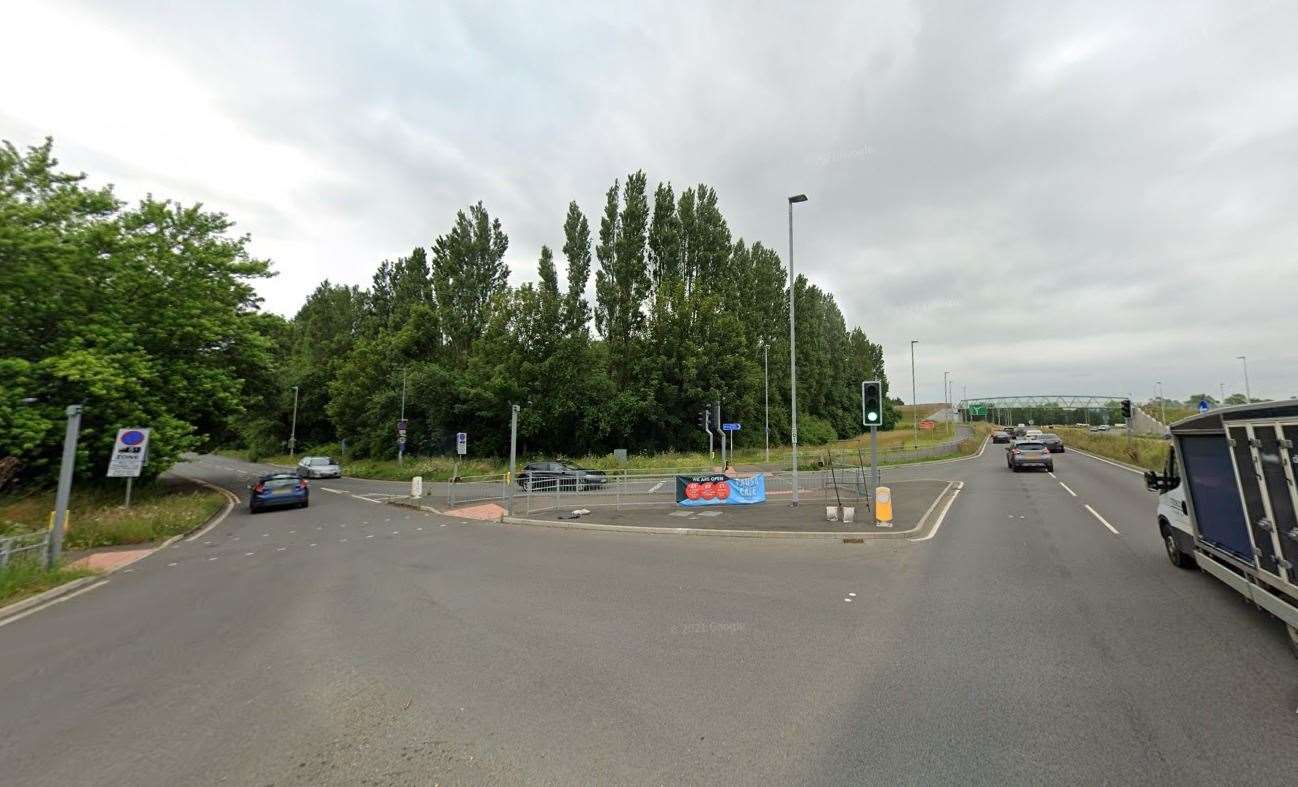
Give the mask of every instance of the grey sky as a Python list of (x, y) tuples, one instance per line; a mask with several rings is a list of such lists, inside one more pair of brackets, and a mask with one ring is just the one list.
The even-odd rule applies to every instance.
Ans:
[(1025, 393), (1152, 393), (1155, 379), (1172, 395), (1244, 389), (1237, 355), (1247, 354), (1254, 394), (1298, 395), (1298, 223), (1298, 6), (1280, 2), (877, 3), (463, 4), (278, 3), (6, 2), (2, 6), (11, 30), (0, 53), (0, 136), (27, 145), (51, 133), (65, 167), (85, 170), (132, 200), (148, 191), (228, 211), (280, 273), (263, 291), (268, 308), (290, 315), (320, 278), (364, 285), (380, 260), (428, 243), (448, 227), (456, 210), (480, 198), (507, 228), (514, 281), (532, 279), (540, 244), (560, 245), (564, 209), (574, 198), (594, 221), (609, 183), (638, 168), (679, 188), (702, 181), (717, 188), (733, 234), (787, 252), (786, 195), (808, 193), (796, 216), (797, 269), (836, 294), (847, 319), (884, 345), (893, 388), (909, 399), (909, 339), (918, 338), (920, 400), (940, 400), (943, 369), (972, 396)]

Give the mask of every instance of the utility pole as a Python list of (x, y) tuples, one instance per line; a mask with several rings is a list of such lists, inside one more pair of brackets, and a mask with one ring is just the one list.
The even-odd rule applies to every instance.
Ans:
[(1245, 386), (1245, 392), (1248, 403), (1252, 403), (1251, 390), (1249, 380), (1247, 364), (1247, 359), (1245, 355), (1237, 356), (1236, 358), (1242, 361)]
[(295, 458), (295, 444), (296, 420), (298, 409), (299, 389), (299, 385), (292, 386), (294, 393), (293, 409), (291, 431), (289, 442), (290, 452), (290, 457)]
[(915, 362), (914, 348), (919, 340), (911, 340), (910, 344), (912, 373), (912, 418), (913, 422), (916, 448), (919, 444), (918, 405), (916, 389)]
[(769, 340), (763, 340), (764, 362), (764, 382), (765, 438), (765, 460), (769, 465), (770, 459), (769, 430)]
[(60, 471), (57, 489), (55, 518), (47, 552), (46, 568), (52, 570), (57, 567), (60, 556), (75, 463), (77, 445), (82, 414), (82, 405), (69, 405), (66, 409), (67, 420)]
[(792, 460), (792, 478), (793, 482), (792, 503), (795, 507), (799, 505), (797, 411), (797, 398), (795, 304), (796, 281), (793, 252), (793, 204), (808, 201), (805, 193), (788, 197), (789, 209), (789, 313), (790, 327), (791, 425)]

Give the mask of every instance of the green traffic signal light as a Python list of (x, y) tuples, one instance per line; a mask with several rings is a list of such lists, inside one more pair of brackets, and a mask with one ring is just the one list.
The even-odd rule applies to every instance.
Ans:
[(862, 418), (864, 426), (881, 426), (882, 414), (882, 398), (880, 381), (863, 381), (862, 386)]

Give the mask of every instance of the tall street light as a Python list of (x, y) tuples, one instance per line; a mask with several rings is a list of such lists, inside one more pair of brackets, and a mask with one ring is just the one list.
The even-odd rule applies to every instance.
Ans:
[(1246, 398), (1249, 403), (1252, 403), (1251, 391), (1249, 383), (1247, 364), (1247, 359), (1245, 355), (1241, 355), (1236, 358), (1242, 361), (1243, 369)]
[(1162, 386), (1163, 385), (1161, 381), (1156, 381), (1157, 390), (1160, 406), (1160, 419), (1165, 427), (1167, 424), (1165, 402)]
[(763, 338), (762, 345), (764, 360), (764, 398), (765, 424), (764, 428), (765, 436), (765, 460), (769, 465), (770, 459), (769, 430), (769, 340)]
[(916, 445), (918, 449), (919, 441), (918, 406), (916, 388), (915, 363), (915, 357), (914, 348), (919, 340), (911, 340), (910, 345), (912, 373), (912, 418), (913, 422)]
[(943, 390), (944, 401), (947, 411), (944, 415), (948, 428), (948, 434), (950, 434), (952, 429), (951, 424), (951, 419), (950, 414), (951, 406), (950, 384), (948, 380), (950, 369), (944, 372), (944, 392)]
[(290, 457), (295, 457), (295, 445), (296, 419), (298, 410), (299, 390), (299, 386), (295, 384), (292, 388), (294, 393), (293, 408), (291, 432), (289, 441), (290, 453)]
[(1225, 393), (1224, 382), (1220, 382), (1219, 385), (1220, 389), (1220, 393), (1219, 406), (1224, 406), (1226, 397)]
[(791, 433), (793, 470), (792, 475), (793, 482), (792, 505), (799, 506), (798, 469), (797, 401), (796, 349), (795, 302), (796, 280), (793, 253), (793, 204), (806, 202), (808, 198), (804, 193), (788, 197), (789, 225), (789, 300), (790, 346), (791, 408)]

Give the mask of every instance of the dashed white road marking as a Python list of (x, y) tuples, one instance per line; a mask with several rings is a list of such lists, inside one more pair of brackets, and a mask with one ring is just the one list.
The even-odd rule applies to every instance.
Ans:
[(373, 534), (370, 534), (366, 535), (367, 540), (368, 539), (370, 539), (374, 538), (374, 536)]
[(338, 489), (326, 487), (321, 487), (322, 490), (328, 492), (336, 494), (346, 494), (345, 490)]
[(167, 563), (168, 567), (173, 567), (179, 564), (176, 562)]
[(212, 556), (208, 558), (209, 562), (218, 560), (218, 556)]
[(1057, 478), (1053, 472), (1054, 471), (1048, 471), (1048, 475), (1053, 478)]
[(1099, 514), (1099, 513), (1088, 504), (1084, 506), (1091, 514), (1115, 535), (1120, 535), (1119, 531)]
[(247, 552), (245, 556), (254, 556), (255, 554), (255, 552)]
[(848, 596), (849, 595), (851, 597), (855, 597), (857, 594), (854, 592), (849, 592)]
[(665, 484), (665, 480), (655, 485), (648, 490), (649, 494), (657, 491)]
[(276, 551), (277, 551), (281, 552), (286, 550), (286, 547), (282, 546), (280, 547), (278, 547)]
[(316, 547), (317, 545), (316, 543), (312, 543), (308, 545), (311, 547)]
[(842, 599), (846, 602), (852, 602), (852, 598), (848, 597), (844, 597), (846, 598)]
[(1060, 481), (1059, 483), (1064, 490), (1074, 497), (1077, 497), (1077, 495), (1071, 488), (1067, 486), (1064, 482)]

